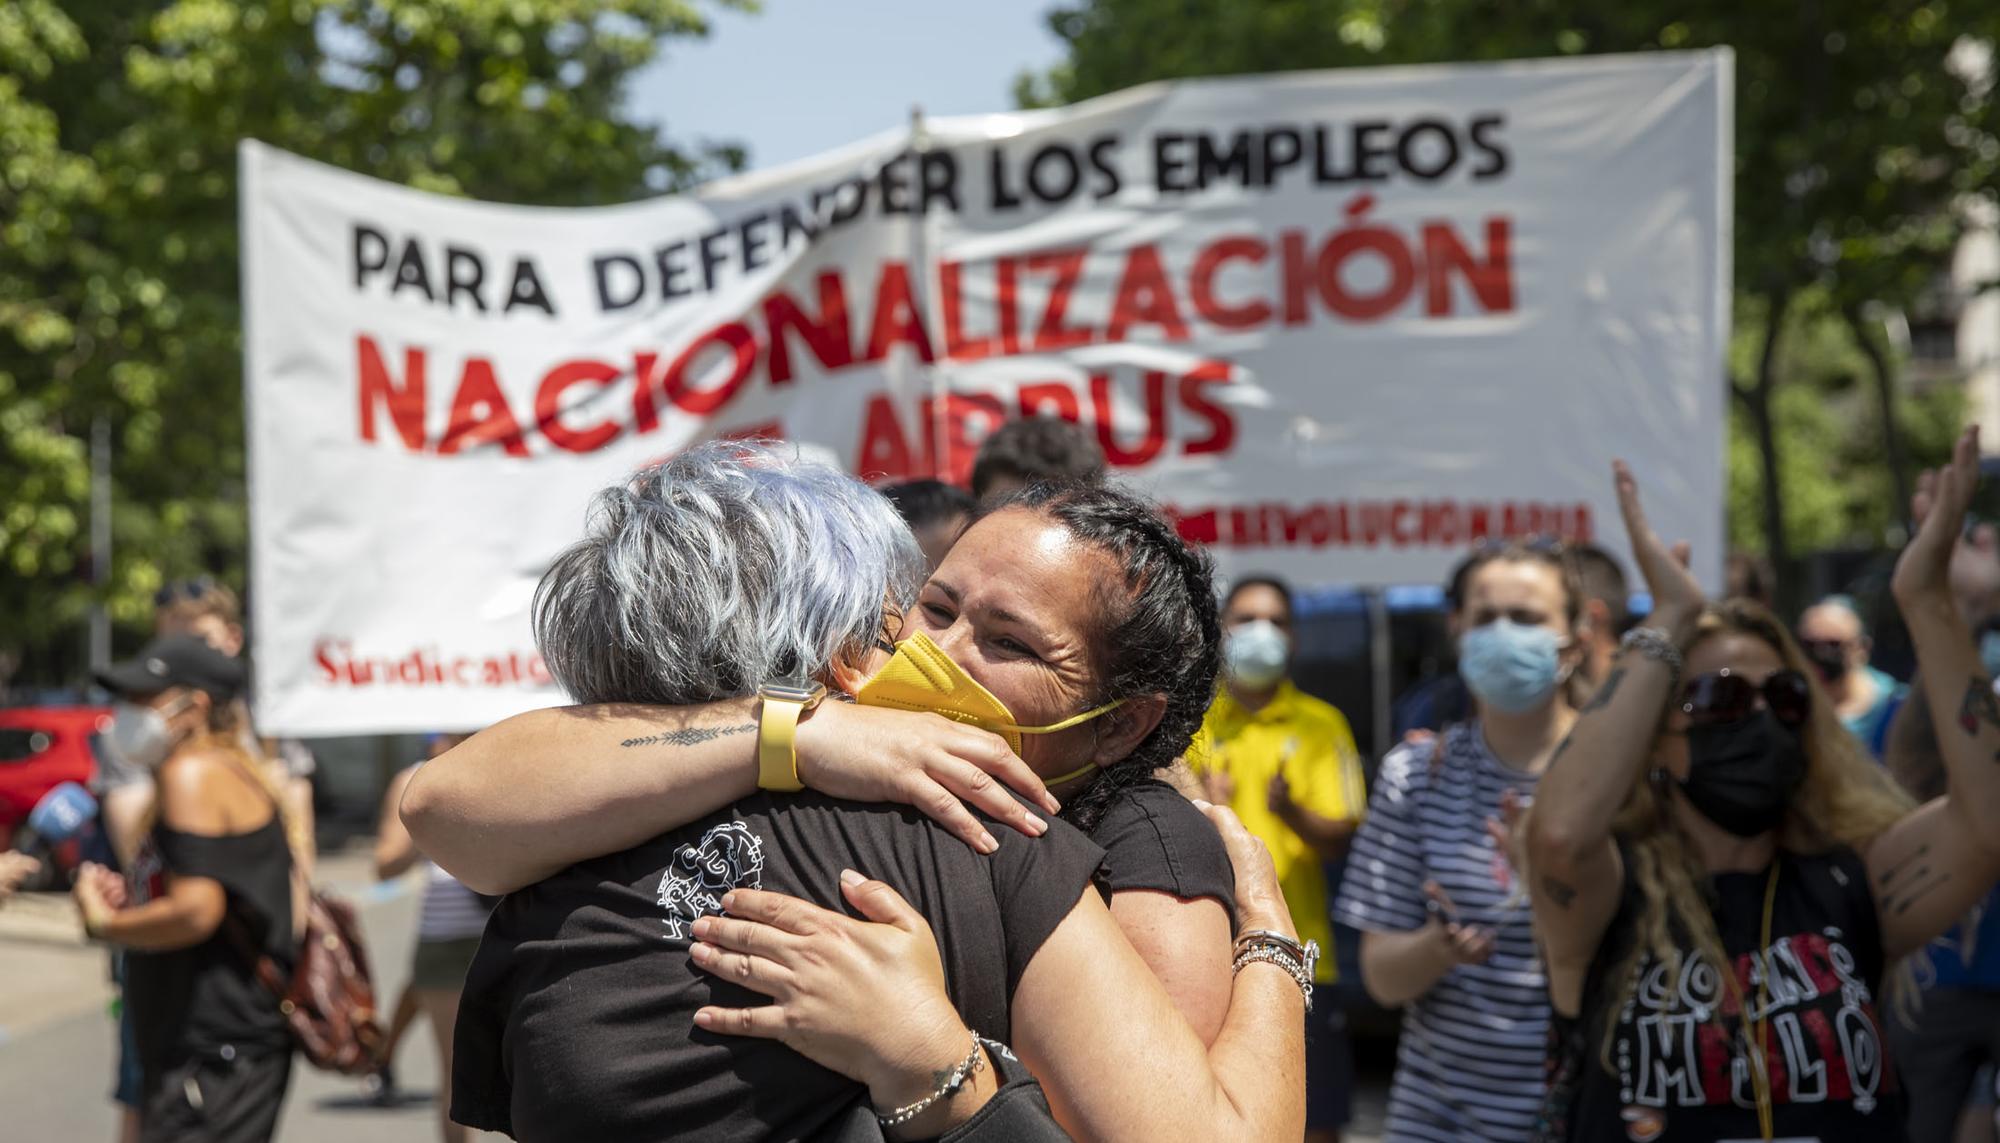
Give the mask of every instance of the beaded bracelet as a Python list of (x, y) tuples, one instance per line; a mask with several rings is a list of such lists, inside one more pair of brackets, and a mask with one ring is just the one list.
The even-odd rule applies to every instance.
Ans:
[(1670, 694), (1678, 683), (1684, 668), (1684, 659), (1680, 648), (1666, 631), (1650, 627), (1637, 627), (1627, 632), (1620, 641), (1620, 652), (1635, 650), (1644, 658), (1661, 663), (1667, 667), (1670, 673)]
[(920, 1101), (898, 1108), (886, 1115), (877, 1115), (878, 1123), (884, 1127), (894, 1127), (914, 1120), (935, 1104), (956, 1094), (973, 1074), (984, 1066), (983, 1044), (975, 1031), (970, 1053), (952, 1071), (937, 1089)]
[(1232, 965), (1232, 975), (1239, 972), (1247, 965), (1253, 963), (1269, 963), (1284, 970), (1301, 989), (1307, 1012), (1312, 1009), (1314, 987), (1312, 965), (1316, 962), (1319, 952), (1316, 942), (1308, 941), (1303, 947), (1304, 956), (1295, 955), (1292, 949), (1301, 947), (1294, 942), (1283, 943), (1267, 938), (1254, 938), (1240, 943)]

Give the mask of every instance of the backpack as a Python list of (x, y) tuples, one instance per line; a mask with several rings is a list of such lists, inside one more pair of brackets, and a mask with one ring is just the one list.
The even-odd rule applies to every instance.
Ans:
[[(276, 999), (298, 1050), (316, 1068), (352, 1076), (369, 1075), (380, 1067), (378, 1052), (385, 1042), (377, 1011), (368, 961), (357, 918), (350, 904), (307, 887), (304, 927), (289, 973), (252, 940), (241, 919), (232, 914), (226, 923), (232, 943), (252, 966), (255, 977)], [(275, 812), (283, 818), (283, 803), (254, 770), (245, 765), (246, 774), (271, 794)], [(292, 876), (302, 878), (301, 868), (294, 853)]]

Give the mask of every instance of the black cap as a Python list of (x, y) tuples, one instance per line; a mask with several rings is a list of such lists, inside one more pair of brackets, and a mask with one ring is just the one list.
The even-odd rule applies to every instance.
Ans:
[(218, 704), (233, 701), (244, 687), (245, 675), (240, 663), (216, 650), (199, 637), (183, 634), (156, 638), (134, 658), (96, 673), (96, 682), (119, 696), (140, 696), (156, 694), (171, 687), (183, 686), (208, 692)]

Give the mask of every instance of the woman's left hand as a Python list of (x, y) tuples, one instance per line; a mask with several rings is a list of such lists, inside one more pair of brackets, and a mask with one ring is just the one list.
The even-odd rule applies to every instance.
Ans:
[(1979, 431), (1977, 425), (1967, 428), (1956, 442), (1951, 462), (1940, 470), (1922, 472), (1911, 504), (1918, 531), (1898, 559), (1891, 581), (1892, 593), (1903, 608), (1931, 601), (1951, 601), (1951, 564), (1963, 524), (1979, 480)]
[(722, 1034), (776, 1039), (819, 1064), (867, 1084), (878, 1110), (899, 1107), (922, 1099), (936, 1087), (936, 1076), (964, 1060), (974, 1039), (948, 999), (936, 943), (927, 921), (889, 886), (843, 870), (842, 893), (868, 920), (858, 920), (783, 894), (737, 888), (722, 899), (726, 915), (702, 917), (695, 922), (691, 957), (707, 972), (772, 998), (773, 1004), (748, 1008), (705, 1007), (694, 1015), (698, 1027)]

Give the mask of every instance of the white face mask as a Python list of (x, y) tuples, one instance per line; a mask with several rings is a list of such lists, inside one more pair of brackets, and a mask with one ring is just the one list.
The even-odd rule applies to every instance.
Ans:
[[(122, 701), (115, 705), (111, 726), (104, 735), (104, 746), (134, 767), (151, 771), (165, 761), (172, 751), (174, 739), (168, 713), (137, 703)], [(173, 705), (172, 712), (177, 715), (192, 699), (184, 695)]]
[(1225, 669), (1232, 681), (1249, 688), (1261, 688), (1278, 682), (1284, 675), (1291, 648), (1288, 636), (1273, 622), (1267, 619), (1256, 619), (1238, 626), (1228, 633), (1223, 648)]

